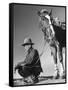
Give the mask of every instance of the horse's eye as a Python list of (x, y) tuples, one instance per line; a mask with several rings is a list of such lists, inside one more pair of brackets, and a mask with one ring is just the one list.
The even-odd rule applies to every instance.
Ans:
[(42, 18), (40, 19), (44, 21), (46, 19), (44, 17), (40, 17)]

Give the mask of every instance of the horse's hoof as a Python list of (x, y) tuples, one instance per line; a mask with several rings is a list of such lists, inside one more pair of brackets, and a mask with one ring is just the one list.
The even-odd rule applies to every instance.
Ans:
[(66, 79), (66, 75), (63, 75), (59, 78), (63, 79)]
[(60, 77), (58, 73), (56, 76), (53, 76), (53, 79), (60, 79), (58, 78)]

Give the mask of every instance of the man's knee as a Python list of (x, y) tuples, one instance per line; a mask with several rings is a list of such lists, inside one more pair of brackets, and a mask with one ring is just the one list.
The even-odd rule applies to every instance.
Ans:
[(22, 67), (18, 69), (19, 76), (20, 74), (22, 77), (26, 77), (30, 75), (30, 70), (29, 69), (25, 67)]

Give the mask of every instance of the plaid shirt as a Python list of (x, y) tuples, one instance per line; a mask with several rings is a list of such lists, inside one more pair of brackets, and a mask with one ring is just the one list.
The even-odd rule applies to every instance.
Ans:
[(41, 70), (41, 65), (39, 55), (37, 50), (32, 48), (31, 47), (28, 51), (28, 55), (27, 53), (25, 60), (22, 62), (18, 63), (17, 67), (20, 66), (31, 66), (29, 67), (34, 66), (40, 67)]

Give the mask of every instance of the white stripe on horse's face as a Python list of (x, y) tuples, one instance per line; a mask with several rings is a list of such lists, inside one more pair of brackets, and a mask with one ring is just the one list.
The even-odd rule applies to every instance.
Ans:
[(50, 22), (50, 17), (51, 16), (47, 15), (44, 17), (47, 18)]

